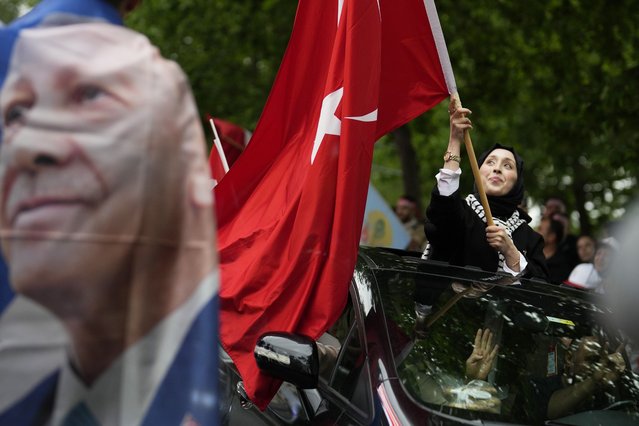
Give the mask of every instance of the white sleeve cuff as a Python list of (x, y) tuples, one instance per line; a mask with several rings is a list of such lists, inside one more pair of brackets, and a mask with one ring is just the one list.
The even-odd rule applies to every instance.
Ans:
[(449, 196), (459, 189), (459, 184), (461, 172), (461, 168), (454, 171), (448, 169), (442, 168), (436, 176), (437, 181), (437, 185), (439, 193), (443, 196)]
[(519, 251), (520, 259), (519, 258), (520, 272), (516, 272), (509, 268), (505, 261), (504, 262), (504, 272), (508, 273), (514, 276), (517, 276), (523, 273), (523, 272), (527, 266), (527, 261), (524, 255), (520, 252)]

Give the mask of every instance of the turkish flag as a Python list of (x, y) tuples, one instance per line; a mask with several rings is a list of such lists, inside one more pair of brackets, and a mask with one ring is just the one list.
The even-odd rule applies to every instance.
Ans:
[(214, 144), (213, 143), (209, 156), (209, 165), (211, 176), (213, 180), (215, 185), (220, 182), (226, 173), (222, 160)]
[[(228, 167), (232, 166), (239, 156), (244, 150), (250, 139), (251, 132), (233, 123), (207, 115), (209, 122), (212, 120), (216, 128)], [(212, 178), (219, 183), (226, 173), (222, 160), (215, 144), (213, 144), (209, 156), (209, 164)]]
[(277, 390), (280, 383), (260, 372), (253, 357), (253, 349), (258, 337), (269, 330), (295, 332), (316, 339), (338, 318), (347, 301), (348, 286), (356, 260), (372, 160), (374, 142), (384, 134), (424, 112), (445, 98), (449, 92), (435, 45), (424, 2), (420, 0), (343, 0), (330, 1), (300, 0), (292, 36), (271, 93), (250, 144), (215, 190), (218, 221), (218, 242), (222, 274), (220, 332), (222, 344), (240, 370), (248, 396), (263, 410)]

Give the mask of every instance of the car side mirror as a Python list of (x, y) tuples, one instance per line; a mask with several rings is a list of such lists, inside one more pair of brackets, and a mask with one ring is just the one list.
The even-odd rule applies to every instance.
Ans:
[(254, 350), (255, 359), (260, 370), (269, 375), (291, 383), (303, 389), (317, 388), (319, 373), (319, 357), (316, 343), (310, 338), (290, 333), (277, 332), (263, 334), (258, 340)]

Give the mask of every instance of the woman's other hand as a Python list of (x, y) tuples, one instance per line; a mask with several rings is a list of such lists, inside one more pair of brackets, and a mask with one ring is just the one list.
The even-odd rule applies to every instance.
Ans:
[(486, 226), (486, 239), (488, 244), (493, 248), (504, 255), (507, 266), (513, 271), (518, 272), (519, 270), (520, 255), (518, 250), (504, 228), (498, 225)]

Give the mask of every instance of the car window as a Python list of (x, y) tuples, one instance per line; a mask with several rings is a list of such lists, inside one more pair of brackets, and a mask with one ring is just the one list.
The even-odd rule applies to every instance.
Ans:
[(362, 343), (362, 337), (356, 319), (356, 313), (350, 295), (347, 304), (339, 320), (328, 330), (329, 339), (325, 336), (319, 340), (328, 341), (332, 337), (340, 344), (332, 369), (327, 369), (325, 365), (320, 367), (321, 375), (319, 380), (338, 393), (356, 407), (366, 413), (368, 406), (368, 379), (365, 368), (366, 356)]
[(329, 382), (330, 386), (348, 399), (352, 397), (356, 381), (365, 361), (364, 356), (364, 352), (360, 343), (360, 338), (356, 324), (353, 324), (340, 352), (337, 365), (333, 372)]
[(283, 382), (278, 391), (266, 408), (286, 424), (294, 424), (307, 423), (309, 419), (301, 402), (300, 390), (293, 385), (287, 382)]
[(593, 303), (567, 293), (563, 298), (556, 292), (527, 291), (525, 286), (492, 286), (416, 273), (379, 270), (376, 274), (391, 341), (404, 343), (394, 348), (398, 374), (405, 389), (421, 403), (436, 410), (468, 419), (508, 421), (528, 423), (579, 415), (585, 412), (597, 412), (605, 425), (610, 411), (636, 421), (638, 400), (637, 379), (628, 366), (626, 350), (627, 342), (619, 332), (606, 326), (606, 310)]

